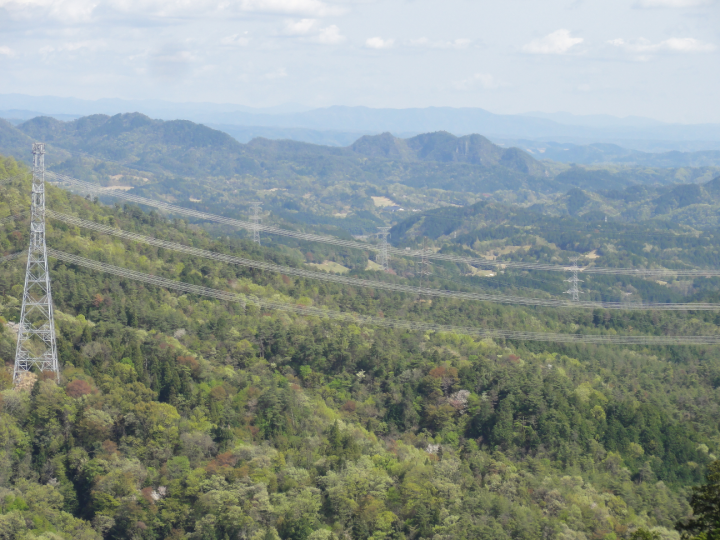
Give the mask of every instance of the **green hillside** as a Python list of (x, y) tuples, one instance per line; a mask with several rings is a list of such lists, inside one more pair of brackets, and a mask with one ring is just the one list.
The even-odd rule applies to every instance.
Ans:
[[(676, 539), (675, 523), (689, 515), (689, 487), (699, 484), (720, 450), (718, 423), (719, 347), (625, 347), (481, 340), (459, 335), (361, 326), (174, 292), (53, 260), (51, 268), (62, 373), (61, 385), (42, 375), (29, 393), (10, 390), (15, 331), (4, 322), (17, 321), (22, 290), (23, 262), (6, 262), (0, 273), (0, 354), (6, 368), (0, 376), (0, 538), (284, 539), (622, 539), (640, 528), (652, 529), (661, 538)], [(119, 239), (50, 220), (47, 241), (52, 248), (158, 276), (285, 303), (412, 320), (519, 330), (642, 335), (717, 333), (716, 312), (649, 312), (558, 310), (500, 305), (363, 289), (244, 268)], [(313, 247), (270, 243), (262, 248), (244, 239), (210, 235), (201, 228), (129, 206), (105, 206), (49, 186), (48, 207), (103, 224), (212, 251), (300, 267)], [(392, 232), (408, 238), (432, 216), (461, 211), (479, 225), (534, 214), (486, 204), (464, 209), (442, 209)], [(0, 186), (0, 219), (29, 204), (29, 179)], [(0, 254), (15, 253), (28, 245), (28, 223), (12, 219), (0, 225)], [(452, 271), (439, 268), (433, 286), (452, 287)], [(537, 226), (547, 229), (569, 223), (535, 213)], [(0, 161), (0, 180), (20, 171), (13, 160)], [(447, 231), (441, 228), (420, 231), (452, 247)], [(356, 253), (357, 266), (349, 275), (370, 276), (361, 263), (368, 254)], [(375, 278), (420, 283), (409, 270), (401, 275)], [(315, 251), (318, 258), (351, 256), (337, 248), (334, 253)], [(715, 248), (714, 237), (701, 237), (707, 251)]]
[(436, 132), (416, 136), (408, 139), (394, 138), (389, 132), (376, 136), (364, 136), (349, 147), (353, 152), (372, 157), (381, 157), (401, 161), (425, 161), (467, 163), (489, 167), (501, 167), (537, 176), (544, 176), (546, 169), (528, 154), (516, 148), (505, 149), (496, 145), (481, 135), (472, 135), (458, 137), (446, 132)]
[[(137, 113), (112, 116), (94, 115), (65, 123), (45, 116), (32, 119), (14, 128), (8, 124), (3, 130), (20, 138), (24, 135), (72, 152), (80, 152), (120, 162), (129, 167), (150, 172), (193, 177), (202, 176), (251, 176), (289, 182), (304, 177), (312, 177), (325, 184), (351, 179), (381, 184), (397, 181), (410, 184), (421, 182), (432, 187), (455, 190), (459, 184), (466, 191), (496, 190), (500, 182), (510, 186), (533, 184), (533, 178), (543, 174), (546, 169), (523, 151), (501, 149), (480, 136), (458, 139), (449, 134), (437, 133), (413, 138), (404, 143), (431, 165), (415, 164), (409, 168), (395, 160), (393, 155), (381, 155), (373, 151), (373, 160), (368, 162), (367, 149), (377, 143), (372, 140), (345, 148), (329, 147), (291, 141), (275, 141), (256, 139), (244, 146), (225, 133), (187, 121), (159, 121)], [(465, 159), (453, 159), (460, 148), (465, 150)]]
[(570, 166), (549, 161), (539, 161), (523, 150), (497, 146), (481, 135), (457, 137), (445, 132), (428, 133), (407, 139), (399, 139), (388, 133), (363, 137), (344, 149), (285, 140), (255, 139), (247, 144), (241, 144), (226, 133), (187, 121), (159, 121), (137, 113), (112, 116), (94, 115), (67, 122), (45, 117), (38, 117), (16, 126), (6, 123), (0, 124), (0, 150), (17, 158), (25, 158), (24, 145), (33, 140), (42, 140), (49, 144), (49, 163), (63, 162), (55, 169), (81, 176), (100, 175), (104, 181), (121, 172), (142, 171), (144, 176), (198, 178), (214, 177), (255, 179), (259, 182), (272, 182), (284, 188), (311, 178), (320, 187), (350, 181), (383, 187), (399, 184), (419, 189), (439, 189), (470, 194), (527, 191), (546, 194), (566, 191), (573, 187), (592, 190), (619, 189), (638, 184), (697, 183), (715, 177), (720, 169), (711, 167), (654, 169), (620, 165), (596, 166)]
[(536, 212), (551, 216), (569, 215), (585, 221), (600, 221), (607, 215), (613, 222), (622, 223), (642, 222), (648, 220), (654, 221), (656, 226), (663, 227), (669, 222), (691, 227), (700, 230), (716, 229), (720, 224), (717, 218), (720, 207), (720, 176), (703, 182), (662, 185), (640, 185), (619, 189), (592, 190), (577, 188), (571, 189), (564, 193), (527, 206)]
[(606, 215), (626, 221), (644, 220), (654, 216), (701, 228), (716, 222), (713, 206), (684, 206), (659, 215), (653, 201), (678, 185), (702, 184), (718, 176), (720, 169), (709, 167), (669, 169), (626, 167), (617, 165), (581, 166), (538, 160), (520, 149), (499, 147), (480, 135), (457, 137), (445, 132), (428, 133), (404, 140), (388, 134), (363, 137), (344, 149), (285, 140), (255, 139), (243, 145), (224, 133), (190, 121), (156, 121), (138, 113), (112, 116), (96, 115), (65, 122), (39, 116), (16, 127), (0, 122), (0, 151), (26, 160), (32, 140), (45, 140), (48, 145), (47, 162), (51, 170), (102, 185), (135, 188), (136, 193), (223, 215), (248, 215), (248, 200), (262, 201), (266, 219), (283, 226), (324, 231), (338, 236), (374, 234), (379, 226), (398, 224), (413, 213), (449, 206), (468, 206), (485, 199), (521, 205), (551, 216), (571, 215), (593, 220)]

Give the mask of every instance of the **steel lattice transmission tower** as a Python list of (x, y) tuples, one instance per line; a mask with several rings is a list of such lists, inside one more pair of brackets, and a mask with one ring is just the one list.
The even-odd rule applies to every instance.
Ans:
[(388, 237), (391, 227), (378, 227), (378, 236), (381, 238), (380, 251), (378, 254), (378, 264), (380, 264), (386, 273), (389, 269), (389, 255), (388, 250), (389, 246), (388, 241)]
[(59, 382), (59, 369), (56, 342), (50, 278), (48, 267), (45, 231), (45, 172), (44, 161), (45, 147), (44, 143), (34, 143), (32, 149), (34, 158), (31, 209), (30, 241), (20, 322), (18, 332), (14, 372), (14, 381), (17, 383), (21, 373), (30, 371), (34, 365), (41, 371), (50, 371), (55, 372)]
[(573, 264), (573, 266), (569, 268), (572, 273), (572, 277), (564, 281), (571, 283), (571, 288), (565, 294), (572, 294), (572, 301), (579, 301), (579, 295), (581, 292), (578, 287), (578, 283), (583, 282), (578, 277), (579, 266), (577, 266), (578, 258), (570, 259)]
[(260, 224), (261, 218), (260, 214), (261, 210), (261, 202), (251, 202), (252, 212), (250, 219), (253, 224), (252, 228), (253, 232), (253, 241), (260, 245)]

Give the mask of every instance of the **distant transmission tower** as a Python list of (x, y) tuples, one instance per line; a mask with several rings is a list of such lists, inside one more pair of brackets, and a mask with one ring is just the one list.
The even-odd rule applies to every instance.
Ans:
[(251, 202), (253, 213), (250, 219), (253, 223), (253, 228), (252, 226), (253, 234), (253, 241), (259, 245), (260, 245), (260, 224), (261, 218), (260, 214), (261, 208), (261, 202)]
[(572, 272), (572, 277), (564, 281), (571, 283), (571, 288), (565, 294), (572, 294), (572, 300), (577, 302), (579, 299), (579, 295), (581, 292), (578, 287), (578, 283), (583, 282), (578, 277), (578, 273), (579, 269), (577, 265), (578, 258), (570, 259), (573, 265), (570, 269)]
[(379, 232), (378, 234), (381, 238), (380, 251), (378, 255), (378, 262), (386, 273), (389, 269), (389, 259), (388, 248), (389, 248), (387, 236), (389, 235), (390, 227), (378, 227)]
[(44, 161), (45, 147), (44, 143), (34, 143), (32, 149), (34, 158), (31, 209), (30, 241), (21, 314), (18, 335), (13, 379), (16, 385), (23, 372), (29, 372), (34, 366), (42, 372), (51, 371), (55, 373), (59, 382), (59, 371), (50, 278), (48, 268), (45, 229), (45, 172)]

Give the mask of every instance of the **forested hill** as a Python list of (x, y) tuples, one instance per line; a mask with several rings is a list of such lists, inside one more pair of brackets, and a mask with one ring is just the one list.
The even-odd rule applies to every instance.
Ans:
[(622, 189), (607, 189), (595, 191), (584, 189), (574, 188), (550, 200), (530, 205), (531, 210), (551, 216), (571, 215), (583, 221), (602, 221), (606, 215), (615, 222), (638, 222), (651, 220), (658, 226), (665, 227), (668, 223), (687, 225), (697, 229), (712, 229), (720, 226), (720, 175), (706, 182), (664, 186), (655, 185), (633, 186)]
[[(398, 145), (412, 149), (414, 159), (410, 163), (394, 154), (372, 151), (386, 136), (364, 138), (346, 149), (289, 141), (275, 141), (256, 139), (247, 144), (242, 144), (223, 132), (187, 121), (159, 121), (136, 113), (111, 116), (95, 115), (66, 122), (47, 117), (39, 117), (14, 127), (7, 123), (0, 124), (0, 150), (20, 156), (18, 140), (44, 140), (50, 147), (75, 152), (78, 159), (86, 153), (99, 158), (117, 161), (140, 170), (190, 177), (205, 176), (253, 176), (287, 181), (303, 177), (313, 177), (324, 183), (346, 180), (365, 181), (382, 185), (399, 180), (410, 185), (477, 192), (524, 188), (544, 191), (552, 187), (546, 176), (546, 167), (518, 149), (502, 149), (481, 136), (458, 138), (442, 132), (415, 137), (406, 141), (395, 139)], [(9, 141), (8, 146), (1, 146), (4, 139)]]
[(499, 166), (537, 176), (545, 176), (546, 168), (527, 153), (517, 148), (506, 149), (496, 145), (481, 135), (472, 135), (458, 137), (446, 132), (436, 132), (416, 136), (408, 139), (395, 138), (389, 133), (373, 136), (364, 136), (349, 147), (354, 152), (372, 157), (382, 157), (402, 161), (430, 161), (478, 164), (488, 167), (495, 167)]
[(350, 146), (343, 148), (317, 145), (287, 140), (254, 139), (247, 144), (240, 143), (224, 132), (185, 120), (161, 121), (136, 113), (111, 116), (94, 115), (67, 122), (47, 117), (38, 117), (16, 126), (0, 120), (0, 151), (20, 159), (26, 159), (28, 145), (34, 140), (44, 140), (48, 145), (47, 162), (57, 171), (82, 176), (108, 177), (134, 170), (160, 177), (218, 179), (238, 178), (273, 182), (275, 187), (287, 188), (299, 182), (310, 180), (321, 187), (350, 181), (384, 187), (399, 183), (415, 189), (433, 188), (470, 194), (506, 192), (558, 193), (576, 187), (589, 190), (622, 189), (634, 185), (702, 182), (718, 175), (719, 168), (708, 167), (661, 169), (613, 166), (589, 167), (539, 161), (522, 149), (497, 146), (481, 135), (458, 137), (446, 132), (429, 133), (401, 140), (388, 133), (362, 137)]
[[(21, 259), (4, 263), (0, 277), (0, 356), (6, 367), (0, 374), (0, 538), (26, 540), (172, 539), (177, 540), (538, 540), (623, 539), (643, 527), (668, 540), (678, 539), (674, 524), (689, 515), (688, 486), (697, 485), (720, 450), (719, 413), (720, 350), (716, 347), (617, 347), (501, 342), (449, 333), (420, 332), (352, 324), (181, 293), (50, 259), (62, 377), (59, 385), (42, 375), (28, 392), (10, 390), (15, 333), (22, 293), (24, 265)], [(49, 247), (159, 277), (290, 304), (415, 320), (544, 332), (654, 335), (716, 332), (716, 313), (634, 312), (539, 309), (437, 298), (431, 302), (408, 293), (384, 292), (255, 270), (133, 242), (52, 220), (48, 224)], [(212, 251), (293, 266), (303, 266), (309, 246), (262, 245), (235, 238), (213, 239), (197, 227), (129, 206), (105, 206), (48, 186), (48, 207), (100, 224)], [(29, 205), (30, 183), (27, 169), (23, 178), (0, 185), (0, 255), (25, 250), (29, 234), (27, 221), (4, 218)], [(1, 159), (0, 180), (21, 172), (13, 160)]]
[[(678, 267), (715, 267), (720, 264), (716, 245), (720, 237), (717, 220), (709, 222), (706, 230), (693, 228), (686, 223), (674, 223), (665, 219), (667, 215), (645, 220), (620, 220), (614, 217), (608, 221), (604, 220), (605, 215), (594, 211), (583, 215), (549, 215), (527, 208), (484, 201), (465, 207), (446, 207), (415, 214), (395, 225), (391, 230), (390, 240), (398, 246), (416, 246), (425, 238), (432, 240), (439, 246), (446, 244), (474, 250), (483, 255), (508, 245), (507, 258), (523, 257), (529, 261), (564, 261), (571, 257), (592, 252), (592, 262), (599, 266), (628, 267), (667, 267), (674, 264)], [(715, 206), (703, 205), (710, 214), (709, 208), (719, 209), (716, 201)], [(696, 188), (704, 192), (702, 186), (683, 186)], [(685, 208), (691, 214), (692, 205)]]

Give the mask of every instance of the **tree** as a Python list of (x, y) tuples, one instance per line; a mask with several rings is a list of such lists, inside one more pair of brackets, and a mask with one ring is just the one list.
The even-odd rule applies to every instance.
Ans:
[(651, 531), (645, 528), (639, 528), (632, 533), (629, 540), (661, 540), (661, 535), (656, 531)]
[(712, 540), (720, 540), (720, 460), (714, 460), (708, 467), (705, 485), (692, 488), (693, 493), (691, 497), (690, 504), (693, 510), (693, 517), (677, 523), (676, 528), (682, 535), (683, 539)]

